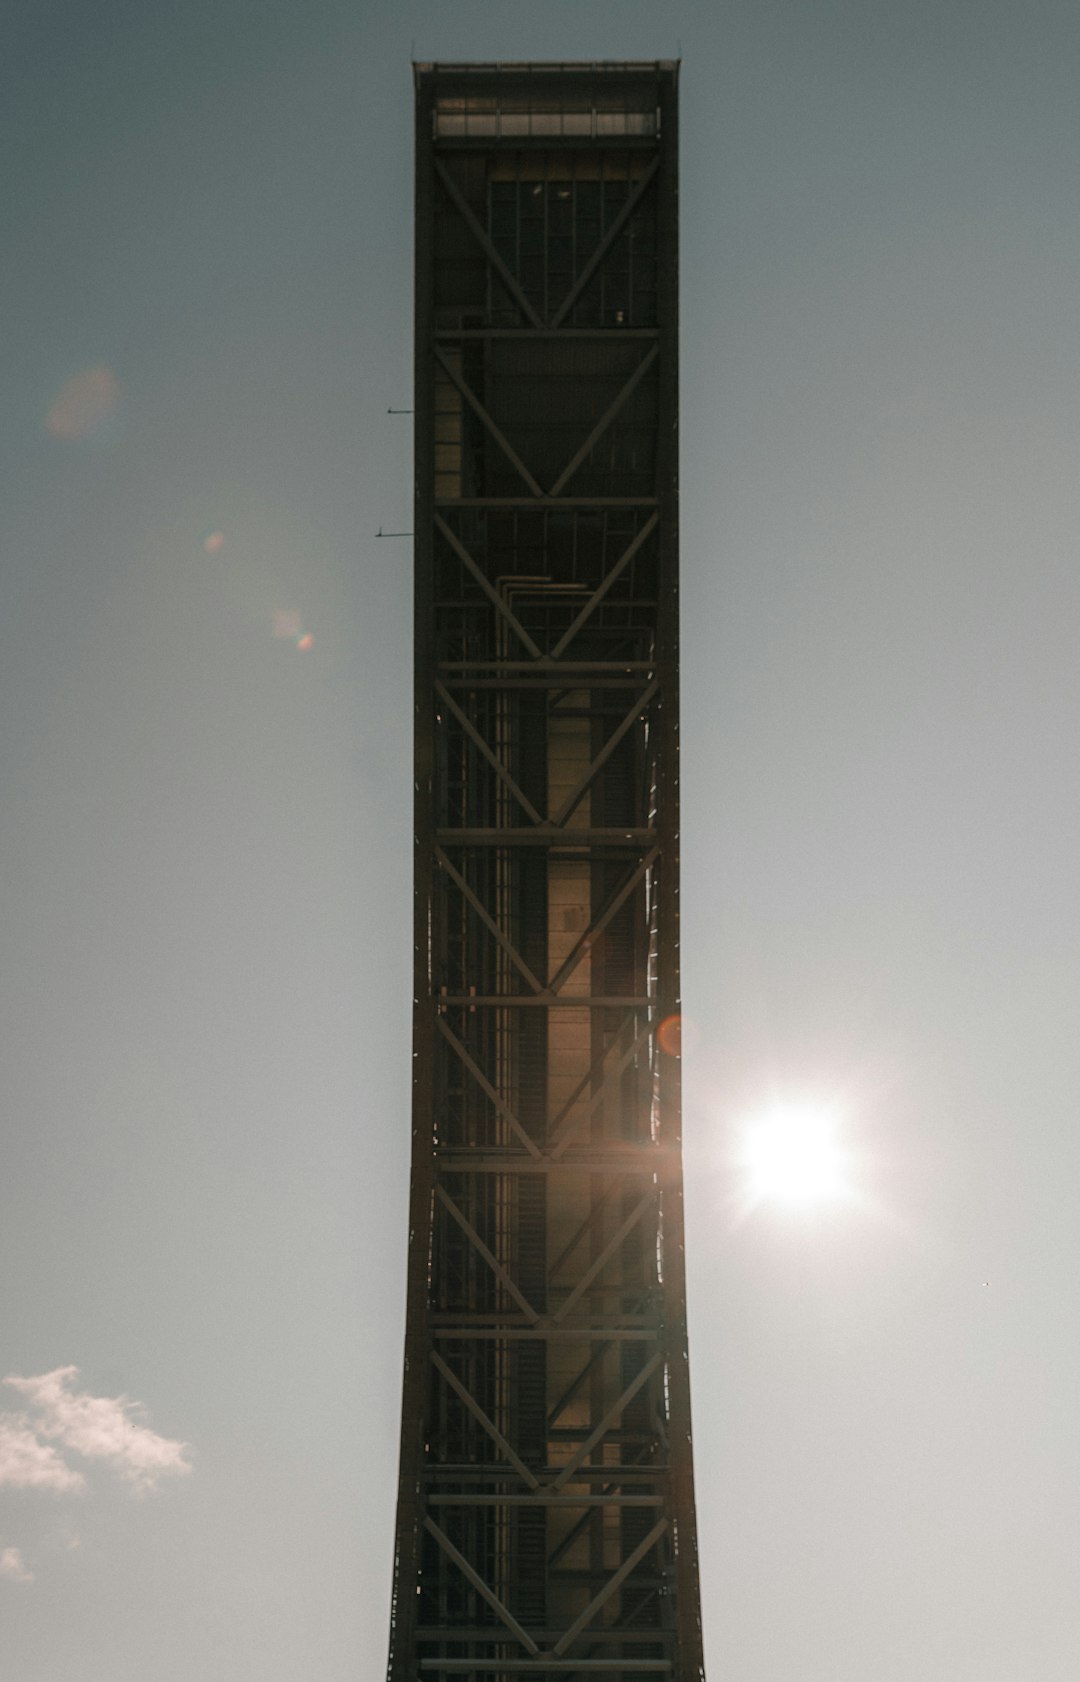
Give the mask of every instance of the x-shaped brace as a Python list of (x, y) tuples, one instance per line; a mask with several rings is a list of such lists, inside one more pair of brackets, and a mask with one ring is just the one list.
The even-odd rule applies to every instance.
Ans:
[(545, 492), (485, 406), (475, 394), (448, 357), (436, 346), (434, 354), (439, 365), (498, 445), (523, 480), (533, 496), (539, 500), (557, 499), (622, 408), (659, 355), (658, 345), (653, 344), (629, 377), (582, 444), (561, 472), (549, 492)]

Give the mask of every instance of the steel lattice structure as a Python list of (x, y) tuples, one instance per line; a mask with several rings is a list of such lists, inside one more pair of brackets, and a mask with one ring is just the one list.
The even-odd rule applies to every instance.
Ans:
[(420, 65), (416, 67), (416, 716), (414, 1104), (406, 1353), (389, 1679), (702, 1679), (685, 1315), (679, 1079), (677, 569), (677, 65)]

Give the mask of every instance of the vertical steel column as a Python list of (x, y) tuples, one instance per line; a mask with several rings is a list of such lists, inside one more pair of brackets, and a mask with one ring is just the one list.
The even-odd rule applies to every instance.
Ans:
[(405, 1682), (415, 1674), (413, 1655), (423, 1510), (421, 1495), (426, 1394), (431, 1343), (427, 1314), (430, 1234), (434, 1186), (433, 1125), (434, 1008), (431, 996), (429, 936), (433, 873), (433, 800), (434, 728), (431, 699), (434, 676), (432, 561), (433, 436), (429, 368), (431, 358), (433, 201), (431, 92), (417, 85), (415, 114), (414, 447), (414, 860), (412, 1138), (407, 1275), (407, 1298), (398, 1494), (388, 1682)]
[[(663, 859), (660, 905), (661, 943), (659, 984), (661, 1020), (676, 1020), (681, 1051), (681, 1008), (679, 861), (679, 463), (678, 326), (679, 292), (677, 88), (673, 80), (660, 88), (662, 144), (658, 198), (659, 245), (664, 254), (658, 303), (661, 360), (657, 476), (662, 511), (660, 537), (665, 584), (661, 591), (658, 619), (660, 666), (663, 696), (661, 761), (663, 766), (657, 820)], [(704, 1671), (693, 1469), (686, 1302), (682, 1159), (681, 1071), (676, 1057), (660, 1057), (660, 1113), (674, 1148), (665, 1173), (664, 1202), (665, 1340), (670, 1408), (671, 1494), (678, 1532), (676, 1556), (679, 1682), (703, 1682)]]

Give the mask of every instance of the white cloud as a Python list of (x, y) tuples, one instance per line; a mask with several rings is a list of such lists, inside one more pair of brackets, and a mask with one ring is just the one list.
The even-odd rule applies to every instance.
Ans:
[(21, 1584), (28, 1584), (34, 1581), (34, 1574), (26, 1567), (20, 1550), (12, 1545), (0, 1551), (0, 1578), (5, 1578)]
[(85, 1483), (82, 1474), (68, 1466), (55, 1447), (48, 1441), (42, 1441), (26, 1414), (0, 1414), (0, 1487), (32, 1488), (50, 1490), (62, 1493), (73, 1493), (83, 1490)]
[(54, 1443), (88, 1460), (106, 1462), (139, 1492), (150, 1491), (165, 1476), (187, 1474), (191, 1469), (186, 1444), (160, 1436), (143, 1423), (141, 1405), (125, 1397), (95, 1397), (74, 1389), (79, 1369), (67, 1366), (36, 1377), (8, 1376), (3, 1382), (20, 1393), (32, 1412), (28, 1415), (0, 1416), (25, 1428), (27, 1421), (32, 1427), (29, 1434), (45, 1454), (53, 1453), (59, 1466), (73, 1478), (81, 1485), (81, 1474), (72, 1471), (52, 1448)]

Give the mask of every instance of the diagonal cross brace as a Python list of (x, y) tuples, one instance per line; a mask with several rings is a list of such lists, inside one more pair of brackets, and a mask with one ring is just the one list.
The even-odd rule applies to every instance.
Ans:
[(436, 1186), (436, 1195), (481, 1257), (491, 1268), (508, 1293), (517, 1303), (531, 1324), (535, 1324), (540, 1316), (519, 1289), (504, 1266), (485, 1243), (468, 1219), (442, 1186)]
[(659, 356), (659, 347), (653, 345), (612, 402), (551, 488), (550, 496), (558, 497), (561, 492), (632, 394), (643, 377)]
[(634, 190), (609, 228), (549, 323), (554, 328), (559, 327), (607, 256), (629, 219), (633, 215), (655, 177), (659, 167), (659, 157), (655, 157)]
[(658, 524), (659, 515), (654, 511), (607, 574), (550, 653), (550, 659), (558, 660), (614, 584), (634, 556)]
[(440, 1528), (429, 1516), (424, 1518), (424, 1528), (458, 1567), (481, 1596), (530, 1655), (537, 1655), (540, 1650), (537, 1644), (527, 1633), (503, 1604), (496, 1594), (484, 1581)]
[(585, 1119), (590, 1118), (621, 1076), (628, 1064), (643, 1047), (643, 1043), (634, 1032), (636, 1021), (633, 1015), (628, 1015), (625, 1020), (631, 1031), (628, 1042), (614, 1068), (610, 1070), (582, 1113), (570, 1125), (565, 1125), (570, 1112), (587, 1086), (602, 1073), (604, 1065), (621, 1038), (621, 1029), (612, 1042), (593, 1063), (564, 1103), (552, 1123), (549, 1135), (550, 1153), (553, 1160), (560, 1159)]
[(630, 1573), (640, 1562), (668, 1528), (668, 1519), (664, 1517), (658, 1521), (568, 1629), (555, 1644), (552, 1650), (554, 1654), (561, 1657), (597, 1612), (619, 1588)]
[(554, 827), (561, 827), (576, 808), (590, 784), (629, 731), (649, 705), (659, 688), (659, 679), (653, 678), (638, 699), (634, 702), (626, 716), (593, 761), (584, 775), (563, 802), (557, 812), (549, 821)]
[(549, 1431), (555, 1427), (565, 1410), (575, 1398), (584, 1384), (601, 1364), (613, 1346), (612, 1340), (608, 1340), (593, 1347), (593, 1352), (582, 1368), (562, 1393), (548, 1413), (547, 1424)]
[(561, 1322), (574, 1306), (592, 1282), (601, 1272), (649, 1207), (655, 1204), (656, 1194), (655, 1189), (650, 1189), (641, 1199), (578, 1281), (570, 1295), (553, 1316), (555, 1323)]
[(557, 499), (659, 356), (659, 346), (651, 347), (560, 474), (549, 491), (545, 492), (493, 417), (446, 355), (435, 345), (434, 356), (439, 365), (498, 445), (535, 498), (542, 500)]
[[(635, 1033), (636, 1021), (632, 1016), (627, 1016), (617, 1030), (611, 1042), (585, 1071), (569, 1097), (564, 1099), (548, 1130), (548, 1142), (553, 1145), (552, 1157), (560, 1157), (583, 1121), (589, 1119), (626, 1066), (646, 1042)], [(570, 1113), (583, 1091), (602, 1076), (602, 1084), (593, 1094), (579, 1119), (567, 1126)], [(616, 1052), (625, 1030), (629, 1028), (629, 1036), (615, 1068), (604, 1075), (604, 1067), (612, 1051)]]
[[(520, 623), (507, 602), (492, 585), (463, 544), (444, 519), (436, 512), (434, 519), (436, 526), (466, 568), (484, 591), (509, 627), (533, 657), (542, 658), (542, 651)], [(658, 516), (654, 514), (649, 525), (655, 524)]]
[(435, 170), (448, 195), (526, 319), (536, 328), (541, 328), (543, 324), (539, 315), (528, 299), (516, 278), (500, 256), (486, 231), (449, 173), (440, 161), (435, 159)]
[[(618, 1037), (594, 1062), (562, 1107), (552, 1126), (548, 1154), (553, 1161), (559, 1161), (584, 1121), (590, 1116), (611, 1091), (629, 1063), (646, 1049), (646, 1043), (631, 1032), (626, 1046), (581, 1115), (570, 1125), (560, 1129), (583, 1090), (602, 1072), (605, 1063), (619, 1043)], [(545, 1155), (510, 1106), (501, 1096), (440, 1012), (435, 1018), (438, 1028), (461, 1062), (531, 1156), (539, 1162)], [(632, 1015), (625, 1019), (632, 1030), (636, 1024)]]
[(551, 993), (557, 993), (633, 892), (651, 867), (659, 853), (659, 848), (654, 848), (642, 859), (629, 878), (612, 896), (595, 921), (580, 937), (548, 985)]
[(465, 1067), (531, 1155), (538, 1160), (542, 1157), (542, 1152), (528, 1133), (512, 1109), (501, 1097), (464, 1045), (447, 1025), (443, 1016), (439, 1014), (436, 1018), (438, 1027)]
[(553, 1481), (552, 1488), (559, 1489), (568, 1481), (600, 1441), (616, 1418), (620, 1417), (624, 1409), (643, 1386), (662, 1362), (663, 1356), (658, 1352), (649, 1360), (607, 1412), (585, 1442), (578, 1447)]
[[(565, 1534), (548, 1558), (549, 1571), (563, 1558), (589, 1523), (595, 1520), (594, 1510), (586, 1509), (583, 1518)], [(620, 1486), (621, 1479), (604, 1486), (598, 1494), (594, 1494), (594, 1501), (599, 1505), (616, 1493)], [(622, 1621), (621, 1617), (615, 1624), (608, 1626), (611, 1631), (616, 1630)], [(656, 1497), (656, 1505), (664, 1505), (663, 1497)], [(603, 1345), (602, 1352), (606, 1351), (611, 1345)], [(585, 1370), (586, 1374), (591, 1370), (592, 1362)], [(594, 1653), (597, 1649), (595, 1645), (589, 1651)], [(573, 1496), (565, 1498), (573, 1501)]]
[(536, 827), (548, 827), (526, 795), (522, 791), (505, 766), (440, 680), (436, 680), (434, 687), (438, 697), (453, 714), (513, 797)]
[(597, 1196), (593, 1198), (589, 1211), (557, 1257), (550, 1265), (548, 1272), (549, 1281), (555, 1281), (561, 1269), (573, 1254), (583, 1239), (593, 1228), (601, 1213), (612, 1198), (624, 1188), (628, 1176), (617, 1174), (609, 1179)]
[(503, 951), (535, 994), (544, 991), (544, 987), (490, 914), (477, 895), (451, 861), (441, 846), (435, 844), (434, 855), (439, 865), (449, 876)]
[(436, 1369), (459, 1397), (469, 1411), (491, 1438), (526, 1483), (534, 1490), (540, 1488), (539, 1481), (525, 1464), (468, 1390), (438, 1353), (433, 1350), (431, 1358)]
[(541, 498), (544, 492), (491, 415), (442, 351), (436, 345), (434, 353), (437, 361), (452, 382), (497, 443), (529, 488), (534, 496)]

